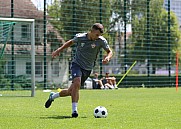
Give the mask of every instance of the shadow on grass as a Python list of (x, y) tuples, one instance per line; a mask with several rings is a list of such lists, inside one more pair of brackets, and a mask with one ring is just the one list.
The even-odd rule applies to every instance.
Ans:
[[(71, 119), (73, 117), (70, 116), (50, 116), (46, 117), (39, 117), (42, 119)], [(80, 118), (88, 118), (86, 117), (77, 117)], [(73, 118), (73, 119), (74, 119), (75, 118)]]

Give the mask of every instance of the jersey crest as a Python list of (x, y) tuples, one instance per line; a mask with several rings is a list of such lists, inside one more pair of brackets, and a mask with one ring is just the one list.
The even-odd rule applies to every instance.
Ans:
[(96, 46), (95, 43), (91, 44), (92, 49), (93, 48), (97, 47)]
[(85, 43), (81, 43), (81, 47), (84, 47)]

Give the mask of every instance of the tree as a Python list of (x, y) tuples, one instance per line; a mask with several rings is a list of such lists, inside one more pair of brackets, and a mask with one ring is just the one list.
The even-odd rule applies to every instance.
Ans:
[(131, 13), (131, 1), (133, 0), (112, 0), (111, 3), (111, 8), (112, 20), (110, 24), (110, 28), (111, 30), (114, 26), (115, 28), (115, 24), (118, 23), (123, 27), (123, 23), (126, 19), (127, 24), (130, 23), (130, 17), (131, 19), (130, 13), (131, 15), (130, 11)]
[[(102, 2), (101, 4), (99, 0), (88, 0), (90, 1), (82, 0), (63, 0), (61, 1), (55, 0), (53, 4), (52, 5), (48, 7), (48, 12), (50, 17), (52, 18), (51, 23), (59, 30), (62, 37), (66, 40), (72, 38), (75, 33), (86, 32), (88, 28), (90, 28), (91, 25), (96, 22), (102, 22), (106, 29), (109, 23), (110, 13), (110, 6), (109, 1), (105, 0), (102, 0)], [(100, 12), (101, 10), (101, 14)]]
[[(143, 1), (138, 0), (134, 0), (133, 3), (134, 7), (132, 15), (132, 45), (132, 54), (135, 55), (134, 58), (139, 61), (144, 62), (142, 61), (148, 60), (148, 56), (149, 56), (149, 60), (153, 67), (153, 74), (154, 74), (157, 67), (159, 67), (167, 65), (169, 60), (169, 56), (172, 56), (171, 57), (172, 63), (175, 58), (175, 51), (179, 45), (180, 33), (177, 19), (174, 13), (172, 12), (171, 11), (170, 19), (171, 19), (169, 24), (168, 23), (168, 13), (163, 7), (163, 1), (161, 0), (151, 0), (149, 4), (150, 9), (149, 10), (149, 22), (147, 22), (147, 12), (145, 7), (142, 11), (138, 7), (141, 5), (147, 7), (146, 5), (147, 3)], [(169, 50), (169, 44), (168, 33), (169, 35), (168, 29), (170, 23), (170, 52)], [(139, 4), (139, 6), (136, 6), (137, 1)], [(148, 29), (148, 25), (149, 23), (149, 27)]]

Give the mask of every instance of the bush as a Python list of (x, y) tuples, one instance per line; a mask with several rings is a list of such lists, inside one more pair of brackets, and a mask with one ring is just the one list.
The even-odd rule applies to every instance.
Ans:
[[(28, 79), (27, 76), (23, 75), (18, 75), (20, 76), (15, 76), (14, 79), (14, 87), (13, 88), (14, 90), (24, 88), (22, 89), (27, 89), (31, 88), (31, 79)], [(7, 79), (0, 79), (2, 80), (6, 80), (6, 82), (0, 84), (3, 84), (2, 86), (0, 85), (0, 88), (2, 88), (6, 86), (7, 86), (8, 89), (8, 85), (10, 88), (10, 83), (12, 76), (10, 75), (6, 75), (5, 78)]]

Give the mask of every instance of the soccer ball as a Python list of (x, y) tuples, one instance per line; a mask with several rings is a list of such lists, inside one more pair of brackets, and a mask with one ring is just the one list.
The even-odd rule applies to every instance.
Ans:
[(94, 117), (97, 118), (106, 118), (108, 114), (107, 109), (106, 108), (102, 106), (99, 106), (95, 108), (94, 111)]

